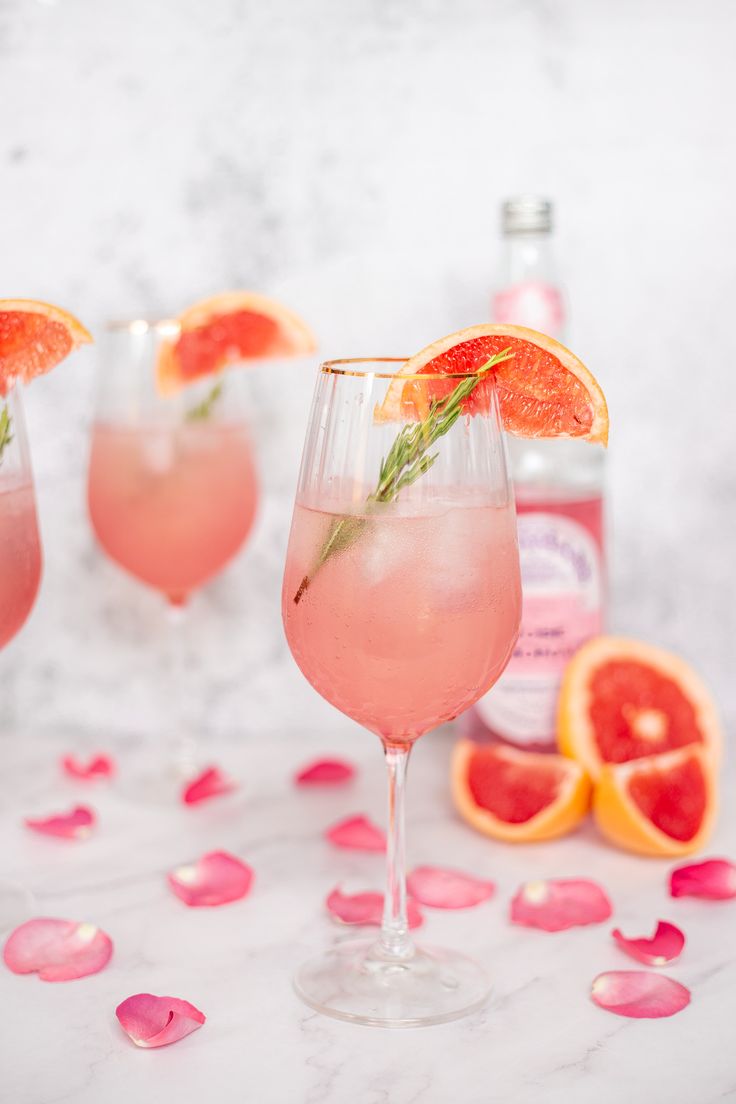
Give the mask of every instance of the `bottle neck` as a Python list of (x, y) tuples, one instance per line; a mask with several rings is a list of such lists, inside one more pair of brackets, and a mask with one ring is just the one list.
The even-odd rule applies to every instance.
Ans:
[(558, 283), (551, 236), (549, 233), (520, 233), (504, 236), (502, 282), (504, 286), (528, 282), (540, 282), (554, 285)]

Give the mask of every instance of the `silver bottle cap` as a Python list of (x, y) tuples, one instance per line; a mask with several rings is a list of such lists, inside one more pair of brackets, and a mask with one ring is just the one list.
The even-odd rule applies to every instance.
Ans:
[(524, 233), (546, 233), (551, 231), (553, 206), (551, 201), (536, 195), (524, 194), (507, 199), (502, 206), (502, 228), (505, 235)]

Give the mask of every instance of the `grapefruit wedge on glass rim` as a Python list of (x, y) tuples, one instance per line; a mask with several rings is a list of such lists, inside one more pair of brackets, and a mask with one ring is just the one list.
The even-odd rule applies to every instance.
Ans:
[(556, 838), (573, 830), (587, 814), (590, 803), (591, 785), (583, 769), (576, 763), (562, 756), (524, 751), (498, 744), (480, 744), (465, 738), (455, 746), (452, 763), (452, 793), (457, 810), (468, 824), (490, 837), (509, 842), (533, 842)]
[(548, 336), (520, 326), (495, 324), (481, 324), (461, 330), (432, 343), (407, 361), (396, 375), (375, 414), (376, 421), (417, 421), (426, 417), (432, 402), (445, 399), (459, 382), (447, 375), (467, 375), (479, 371), (491, 357), (507, 350), (513, 355), (492, 369), (493, 380), (481, 380), (464, 402), (462, 409), (467, 415), (489, 411), (494, 381), (502, 423), (508, 432), (524, 437), (574, 437), (607, 445), (609, 423), (606, 401), (600, 386), (584, 364), (567, 348)]
[(173, 394), (189, 384), (218, 372), (232, 364), (266, 359), (295, 357), (312, 353), (316, 348), (315, 338), (308, 326), (299, 316), (274, 299), (253, 291), (228, 291), (202, 300), (187, 309), (178, 319), (178, 334), (162, 344), (157, 361), (157, 388), (162, 395)]
[(0, 396), (6, 395), (15, 382), (29, 383), (34, 378), (48, 372), (80, 345), (92, 341), (91, 335), (75, 317), (57, 306), (39, 301), (23, 299), (0, 299)]
[(715, 704), (701, 679), (683, 659), (665, 650), (637, 640), (622, 637), (598, 636), (584, 644), (571, 659), (563, 675), (558, 704), (558, 746), (560, 751), (579, 762), (595, 782), (607, 763), (618, 764), (692, 745), (705, 747), (714, 762), (718, 760), (722, 742), (721, 729)]
[(684, 747), (619, 764), (608, 763), (602, 770), (595, 789), (593, 803), (594, 818), (604, 836), (618, 846), (636, 853), (658, 857), (685, 855), (699, 850), (708, 840), (714, 824), (717, 810), (716, 775), (711, 753), (700, 744), (691, 744)]

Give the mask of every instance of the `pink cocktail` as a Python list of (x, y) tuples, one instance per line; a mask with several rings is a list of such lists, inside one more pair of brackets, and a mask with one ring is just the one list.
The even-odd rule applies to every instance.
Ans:
[(25, 622), (34, 604), (41, 578), (41, 552), (37, 521), (34, 490), (29, 477), (25, 475), (5, 477), (0, 466), (0, 649), (10, 641)]
[(90, 517), (99, 543), (114, 561), (145, 583), (162, 591), (174, 603), (182, 603), (191, 592), (219, 573), (241, 548), (252, 526), (257, 504), (257, 480), (249, 436), (244, 424), (186, 422), (175, 426), (148, 425), (120, 426), (98, 421), (93, 430), (88, 491)]

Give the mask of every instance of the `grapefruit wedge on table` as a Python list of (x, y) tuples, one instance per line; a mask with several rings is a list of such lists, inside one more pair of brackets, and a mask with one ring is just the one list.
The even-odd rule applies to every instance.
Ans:
[(483, 834), (509, 842), (532, 842), (560, 837), (575, 828), (586, 815), (590, 804), (590, 783), (583, 769), (576, 763), (562, 756), (534, 753), (494, 744), (483, 745), (467, 739), (458, 742), (453, 754), (452, 771), (452, 787), (455, 804), (462, 818)]
[(179, 332), (176, 338), (162, 345), (157, 364), (157, 384), (161, 394), (170, 394), (195, 381), (219, 371), (228, 365), (245, 361), (306, 355), (314, 351), (316, 347), (314, 336), (307, 325), (293, 312), (275, 300), (258, 293), (246, 291), (230, 291), (202, 300), (184, 312), (178, 319)]
[(665, 650), (637, 640), (619, 637), (599, 636), (586, 643), (572, 658), (563, 675), (558, 706), (558, 745), (561, 752), (579, 762), (595, 781), (607, 763), (621, 763), (691, 745), (702, 745), (717, 761), (722, 740), (717, 711), (710, 695), (699, 677), (683, 659)]
[(27, 383), (34, 378), (49, 371), (77, 347), (92, 340), (90, 334), (75, 317), (58, 307), (44, 302), (22, 299), (0, 300), (0, 396), (5, 395), (16, 381)]
[[(375, 415), (377, 421), (415, 421), (425, 418), (432, 402), (448, 397), (459, 380), (447, 377), (467, 375), (479, 371), (490, 358), (508, 349), (513, 355), (492, 370), (501, 417), (505, 430), (522, 437), (575, 437), (606, 445), (608, 436), (608, 415), (605, 397), (595, 378), (575, 355), (552, 338), (524, 327), (498, 324), (484, 324), (467, 328), (436, 341), (408, 360), (397, 373)], [(493, 381), (481, 381), (464, 401), (463, 410), (467, 414), (484, 413), (490, 409)]]
[(656, 856), (680, 856), (699, 850), (710, 836), (715, 819), (717, 802), (715, 773), (711, 755), (702, 745), (692, 744), (675, 750), (619, 764), (608, 763), (603, 769), (595, 789), (593, 806), (594, 816), (600, 830), (612, 842), (623, 848), (640, 854)]

